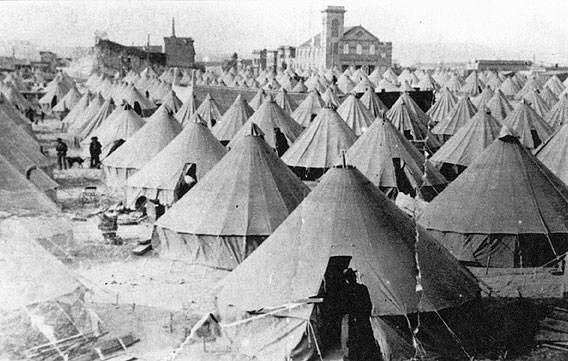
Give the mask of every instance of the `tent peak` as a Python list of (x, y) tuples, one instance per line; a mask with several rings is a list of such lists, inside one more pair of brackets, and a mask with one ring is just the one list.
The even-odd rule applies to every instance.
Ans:
[(505, 125), (504, 124), (498, 136), (498, 140), (499, 139), (506, 142), (513, 142), (517, 141), (518, 142), (519, 135), (513, 130), (509, 127)]
[(247, 126), (247, 128), (245, 132), (245, 137), (248, 136), (252, 136), (257, 137), (264, 138), (264, 133), (254, 122), (250, 122)]

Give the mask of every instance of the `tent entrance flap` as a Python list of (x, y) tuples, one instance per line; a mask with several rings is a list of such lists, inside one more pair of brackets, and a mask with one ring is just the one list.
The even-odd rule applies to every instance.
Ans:
[(341, 349), (341, 334), (342, 319), (345, 312), (344, 297), (345, 293), (344, 289), (345, 285), (343, 271), (348, 268), (351, 261), (351, 256), (336, 256), (330, 257), (319, 294), (323, 296), (324, 302), (316, 306), (320, 319), (318, 334), (320, 335), (322, 353), (325, 355), (332, 351)]
[(193, 163), (186, 163), (183, 168), (183, 170), (180, 174), (175, 191), (175, 199), (177, 200), (182, 198), (195, 184), (197, 180), (197, 164)]

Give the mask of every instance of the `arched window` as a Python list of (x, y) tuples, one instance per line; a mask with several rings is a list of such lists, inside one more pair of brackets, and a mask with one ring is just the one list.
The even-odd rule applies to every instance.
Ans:
[(334, 37), (338, 37), (339, 35), (339, 23), (337, 19), (333, 19), (331, 23), (331, 36)]
[(362, 48), (361, 44), (357, 44), (356, 49), (357, 54), (360, 54), (358, 55), (362, 54)]
[(374, 55), (375, 53), (375, 45), (373, 44), (371, 45), (370, 46), (369, 51), (370, 55)]
[(345, 54), (349, 54), (349, 44), (347, 43), (345, 43), (343, 49), (343, 53)]

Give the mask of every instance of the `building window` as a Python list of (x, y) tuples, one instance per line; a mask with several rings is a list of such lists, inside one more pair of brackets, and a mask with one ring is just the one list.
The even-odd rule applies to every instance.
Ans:
[(371, 46), (370, 44), (369, 53), (372, 55), (376, 54), (375, 53), (375, 46), (373, 43)]
[(338, 37), (339, 35), (339, 23), (337, 19), (333, 19), (331, 23), (331, 36), (334, 37)]
[(349, 45), (347, 42), (345, 45), (344, 43), (343, 53), (345, 54), (349, 54)]
[(357, 54), (361, 55), (362, 53), (362, 48), (361, 44), (357, 44), (356, 49)]

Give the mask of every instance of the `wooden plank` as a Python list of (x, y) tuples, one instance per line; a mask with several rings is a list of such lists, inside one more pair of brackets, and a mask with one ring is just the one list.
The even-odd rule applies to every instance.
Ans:
[(568, 342), (568, 333), (563, 332), (559, 332), (551, 330), (539, 330), (535, 336), (535, 340), (537, 343), (548, 342)]
[(151, 244), (151, 239), (145, 239), (143, 240), (139, 240), (137, 243), (140, 245), (147, 245)]
[(546, 318), (540, 322), (540, 326), (543, 327), (552, 328), (556, 329), (560, 331), (563, 331), (568, 333), (568, 321), (558, 319)]
[(152, 245), (150, 244), (146, 245), (139, 245), (135, 247), (132, 251), (133, 254), (140, 256), (144, 255), (152, 249)]
[(118, 351), (124, 350), (123, 345), (128, 347), (140, 341), (140, 339), (135, 338), (133, 335), (129, 334), (121, 337), (119, 342), (119, 338), (114, 338), (109, 340), (105, 340), (98, 343), (97, 344), (94, 349), (99, 355), (99, 357), (105, 357), (105, 358), (109, 355)]
[(545, 343), (540, 345), (543, 347), (546, 347), (552, 349), (568, 352), (568, 347), (563, 345), (553, 344), (549, 343)]

